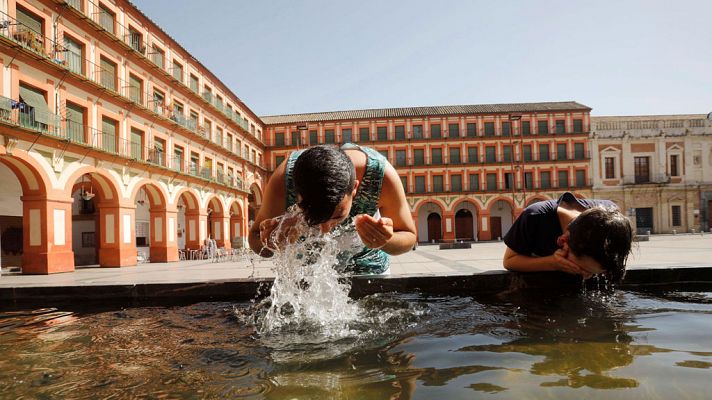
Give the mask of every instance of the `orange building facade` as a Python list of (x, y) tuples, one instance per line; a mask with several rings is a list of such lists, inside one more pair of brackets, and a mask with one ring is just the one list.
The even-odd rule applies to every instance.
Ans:
[(294, 150), (316, 144), (339, 144), (350, 142), (372, 147), (387, 157), (400, 175), (417, 229), (419, 243), (462, 240), (495, 240), (502, 237), (525, 207), (535, 201), (556, 198), (567, 190), (585, 198), (591, 195), (590, 153), (588, 137), (590, 124), (590, 108), (575, 102), (422, 107), (364, 110), (272, 116), (264, 117), (267, 167), (272, 170)]
[(157, 262), (178, 260), (182, 249), (196, 249), (210, 236), (223, 248), (244, 245), (249, 217), (260, 204), (262, 184), (268, 172), (263, 166), (262, 121), (215, 76), (129, 2), (120, 0), (9, 0), (0, 4), (0, 180), (0, 222), (3, 266), (20, 266), (25, 274), (43, 274), (72, 271), (76, 265), (98, 264), (104, 267), (131, 266), (142, 260)]

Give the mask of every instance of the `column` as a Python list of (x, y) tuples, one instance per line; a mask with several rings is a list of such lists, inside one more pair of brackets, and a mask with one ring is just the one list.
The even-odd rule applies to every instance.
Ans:
[(231, 248), (231, 243), (229, 235), (229, 230), (230, 218), (220, 215), (215, 215), (210, 218), (214, 235), (213, 239), (215, 239), (218, 248), (224, 248), (228, 249)]
[(151, 210), (150, 213), (150, 258), (151, 262), (170, 262), (178, 260), (178, 251), (176, 238), (177, 220), (177, 210)]
[(490, 221), (490, 211), (486, 209), (483, 209), (478, 216), (479, 216), (480, 220), (478, 224), (479, 232), (478, 234), (479, 240), (485, 241), (492, 240), (491, 226)]
[(121, 206), (113, 204), (100, 203), (98, 206), (100, 231), (98, 244), (99, 248), (99, 262), (102, 267), (116, 267), (133, 266), (137, 265), (137, 251), (135, 241), (135, 206)]
[(72, 198), (50, 198), (35, 196), (22, 196), (23, 208), (23, 243), (22, 274), (49, 274), (63, 272), (69, 272), (74, 270), (74, 255), (72, 249)]
[(443, 212), (444, 231), (443, 232), (443, 241), (454, 241), (455, 237), (454, 226), (454, 211), (448, 210)]
[(196, 250), (199, 249), (203, 242), (200, 236), (200, 224), (201, 216), (198, 211), (187, 210), (185, 214), (186, 243), (186, 249)]

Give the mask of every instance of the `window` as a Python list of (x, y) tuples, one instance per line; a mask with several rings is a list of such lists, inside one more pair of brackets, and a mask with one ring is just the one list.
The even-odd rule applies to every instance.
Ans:
[(577, 160), (581, 160), (585, 159), (584, 143), (574, 143), (574, 158)]
[(388, 139), (387, 131), (387, 127), (377, 127), (377, 140), (380, 141), (387, 141)]
[(408, 193), (407, 176), (402, 176), (398, 177), (400, 178), (403, 188), (406, 193)]
[(418, 193), (425, 193), (425, 177), (423, 176), (416, 176), (415, 179), (415, 192)]
[(106, 117), (102, 117), (101, 148), (107, 152), (116, 153), (117, 145), (118, 122)]
[(544, 172), (540, 172), (540, 187), (543, 188), (550, 188), (551, 186), (551, 176), (550, 172), (546, 171), (542, 171)]
[(370, 133), (369, 128), (365, 127), (367, 128), (359, 128), (359, 142), (365, 142), (370, 141)]
[(582, 133), (583, 131), (583, 121), (580, 119), (574, 119), (573, 122), (573, 132), (576, 133)]
[(422, 125), (413, 125), (412, 130), (413, 128), (413, 139), (422, 139), (423, 137), (423, 129)]
[(539, 160), (542, 161), (546, 161), (550, 160), (549, 148), (549, 144), (540, 144), (539, 147)]
[(511, 164), (512, 158), (512, 148), (510, 145), (506, 145), (504, 146), (503, 147), (503, 161), (506, 162), (510, 162)]
[(389, 156), (389, 152), (386, 148), (386, 150), (377, 150), (385, 159), (390, 161)]
[(204, 125), (205, 137), (209, 139), (210, 140), (212, 140), (213, 137), (212, 132), (212, 123), (210, 120), (204, 119)]
[(443, 185), (443, 176), (441, 175), (433, 175), (433, 186), (432, 191), (438, 193), (444, 192)]
[(113, 91), (116, 91), (117, 83), (116, 85), (117, 77), (117, 69), (116, 64), (109, 60), (103, 57), (100, 57), (100, 82), (102, 86)]
[(438, 165), (442, 164), (442, 149), (440, 148), (432, 148), (431, 151), (431, 165)]
[(497, 189), (497, 175), (494, 173), (488, 173), (486, 176), (487, 186), (487, 190), (490, 191), (496, 191)]
[(511, 134), (511, 122), (502, 122), (502, 130), (501, 135), (504, 136), (510, 136)]
[(190, 174), (194, 175), (198, 175), (199, 173), (199, 169), (200, 165), (199, 160), (199, 155), (196, 153), (191, 152), (190, 165)]
[(467, 148), (468, 152), (468, 162), (472, 164), (474, 163), (478, 163), (479, 162), (478, 151), (478, 147), (473, 146)]
[(406, 166), (406, 151), (404, 150), (396, 150), (396, 166)]
[[(25, 32), (29, 31), (33, 32), (37, 36), (43, 36), (43, 19), (35, 15), (29, 11), (17, 6), (16, 9), (16, 18), (18, 23), (17, 30), (20, 32)], [(37, 44), (33, 43), (24, 43), (33, 48)], [(37, 39), (41, 41), (41, 37)]]
[(183, 81), (183, 66), (179, 63), (173, 60), (172, 76), (177, 80), (181, 82)]
[(458, 147), (450, 147), (449, 152), (449, 164), (461, 164), (460, 148)]
[(520, 129), (521, 131), (521, 135), (526, 136), (532, 135), (531, 134), (531, 125), (530, 121), (521, 121), (521, 125)]
[(115, 34), (115, 14), (104, 5), (100, 3), (99, 8), (99, 25), (110, 33)]
[(166, 147), (165, 140), (156, 138), (154, 138), (154, 145), (150, 155), (148, 161), (158, 165), (165, 166), (165, 149)]
[(565, 160), (567, 159), (566, 148), (566, 144), (557, 144), (557, 150), (556, 159), (559, 160)]
[(449, 124), (448, 127), (448, 134), (449, 138), (459, 138), (460, 134), (459, 133), (459, 124), (455, 123), (456, 124)]
[(325, 131), (325, 143), (328, 144), (335, 144), (335, 131), (332, 129), (330, 129)]
[(318, 144), (318, 135), (316, 130), (311, 130), (313, 131), (309, 131), (309, 144), (313, 146)]
[(140, 53), (145, 54), (145, 48), (143, 44), (143, 38), (141, 33), (132, 27), (129, 27), (129, 35), (128, 39), (130, 47), (131, 47), (136, 51)]
[(352, 130), (350, 129), (342, 129), (342, 143), (349, 143), (353, 142), (352, 134)]
[(485, 137), (491, 137), (495, 136), (495, 131), (494, 122), (485, 122)]
[(461, 192), (462, 190), (462, 176), (458, 174), (454, 175), (450, 175), (450, 191), (455, 192)]
[(569, 186), (568, 175), (568, 171), (558, 171), (558, 187), (561, 188), (568, 188)]
[(634, 157), (634, 163), (635, 183), (646, 183), (650, 182), (649, 157)]
[(548, 121), (538, 121), (538, 128), (537, 133), (540, 135), (546, 135), (550, 132), (549, 131)]
[(275, 168), (276, 168), (285, 160), (285, 156), (280, 155), (275, 157)]
[(395, 139), (398, 140), (405, 140), (405, 127), (403, 126), (395, 126)]
[(469, 138), (475, 137), (477, 136), (476, 129), (476, 124), (474, 123), (467, 123), (466, 130), (467, 128), (467, 132), (466, 133)]
[(282, 132), (279, 132), (275, 133), (275, 146), (284, 146), (285, 144), (285, 140), (284, 133)]
[(671, 155), (670, 158), (670, 176), (675, 176), (675, 177), (679, 176), (679, 170), (678, 165), (679, 155)]
[(291, 132), (291, 145), (294, 146), (299, 146), (301, 142), (301, 132), (299, 131), (295, 131)]
[(192, 90), (196, 93), (200, 92), (199, 91), (199, 82), (198, 77), (192, 74), (190, 74), (189, 86), (191, 90)]
[(488, 146), (484, 149), (486, 150), (485, 161), (488, 163), (492, 163), (496, 162), (496, 147), (492, 146)]
[(78, 105), (68, 102), (66, 104), (66, 121), (67, 139), (73, 142), (86, 143), (84, 125), (86, 109)]
[(555, 121), (556, 125), (556, 134), (564, 134), (566, 133), (565, 124), (565, 120), (557, 120)]
[(524, 178), (525, 188), (528, 189), (533, 189), (533, 174), (530, 172), (525, 172), (524, 174)]
[(472, 191), (479, 191), (480, 187), (479, 186), (479, 174), (470, 174), (469, 177), (469, 190)]
[(232, 152), (233, 148), (233, 137), (232, 135), (228, 133), (226, 136), (226, 138), (224, 146), (231, 152)]
[(430, 137), (433, 138), (438, 138), (436, 139), (442, 138), (441, 129), (441, 128), (440, 124), (432, 124), (430, 127)]
[(533, 161), (532, 160), (532, 146), (530, 145), (523, 145), (522, 149), (523, 153), (523, 158), (525, 162)]
[(615, 179), (615, 158), (613, 157), (605, 157), (605, 179)]
[(64, 37), (64, 48), (66, 49), (65, 56), (65, 60), (67, 68), (71, 71), (78, 74), (83, 74), (84, 72), (83, 51), (84, 47), (80, 42), (73, 39), (65, 34)]
[(154, 112), (155, 112), (162, 115), (164, 113), (165, 95), (161, 92), (157, 90), (154, 89), (153, 96), (153, 108)]
[(511, 173), (506, 173), (504, 174), (505, 182), (505, 189), (512, 189), (513, 187), (513, 174)]
[(173, 100), (173, 107), (172, 114), (171, 118), (177, 122), (183, 123), (185, 119), (184, 108), (183, 104), (175, 100)]
[(173, 159), (172, 168), (177, 171), (182, 171), (183, 169), (183, 151), (182, 147), (174, 146), (174, 155)]
[(129, 74), (129, 99), (136, 103), (143, 104), (143, 81), (139, 78), (132, 74)]
[(422, 149), (414, 149), (413, 152), (414, 161), (414, 165), (419, 166), (425, 165), (424, 164), (424, 150)]
[(576, 170), (575, 175), (576, 173), (576, 186), (579, 187), (584, 187), (586, 186), (585, 177), (585, 170)]
[(199, 116), (196, 112), (192, 111), (191, 110), (188, 124), (189, 126), (192, 130), (197, 132), (199, 123), (198, 124)]
[(672, 226), (678, 227), (682, 225), (681, 220), (681, 206), (677, 205), (673, 205), (671, 208), (672, 220)]
[(142, 160), (143, 158), (142, 156), (144, 132), (141, 131), (135, 128), (131, 128), (130, 136), (131, 134), (130, 143), (130, 154), (131, 158), (138, 160)]
[(155, 64), (159, 66), (160, 68), (164, 68), (165, 66), (164, 62), (165, 58), (165, 52), (161, 49), (154, 45), (151, 50), (151, 61)]

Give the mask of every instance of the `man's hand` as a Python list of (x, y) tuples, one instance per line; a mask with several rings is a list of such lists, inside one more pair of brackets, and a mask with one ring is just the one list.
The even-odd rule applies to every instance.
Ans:
[(393, 221), (389, 218), (384, 217), (377, 219), (365, 214), (355, 217), (355, 226), (358, 234), (364, 244), (371, 249), (381, 249), (393, 236)]
[[(287, 244), (293, 243), (300, 237), (300, 230), (297, 226), (298, 216), (294, 215), (289, 217), (281, 216), (264, 220), (260, 223), (259, 228), (260, 241), (264, 247), (275, 250), (283, 248)], [(275, 229), (279, 229), (276, 233)]]
[(553, 253), (554, 264), (557, 270), (570, 274), (581, 275), (586, 279), (590, 278), (592, 274), (584, 269), (574, 262), (569, 259), (569, 251), (567, 245), (566, 247), (556, 250), (554, 254)]

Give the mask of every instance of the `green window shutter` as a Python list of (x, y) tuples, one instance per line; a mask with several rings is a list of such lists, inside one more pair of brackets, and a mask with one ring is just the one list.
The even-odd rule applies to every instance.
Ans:
[(116, 64), (102, 57), (100, 61), (101, 73), (101, 82), (102, 86), (115, 91), (116, 89)]
[(84, 137), (84, 109), (77, 105), (71, 103), (67, 103), (66, 108), (66, 120), (67, 138), (75, 142), (85, 142)]
[(42, 26), (43, 20), (24, 10), (18, 7), (16, 10), (16, 17), (18, 22), (22, 25), (17, 29), (21, 31), (29, 29), (40, 35), (43, 35)]
[(19, 90), (21, 99), (30, 106), (34, 108), (34, 120), (39, 123), (48, 124), (49, 116), (49, 110), (47, 102), (45, 98), (45, 94), (43, 91), (28, 86), (20, 85)]
[(102, 122), (102, 148), (107, 151), (111, 152), (116, 153), (116, 143), (117, 123), (114, 121), (103, 117)]

